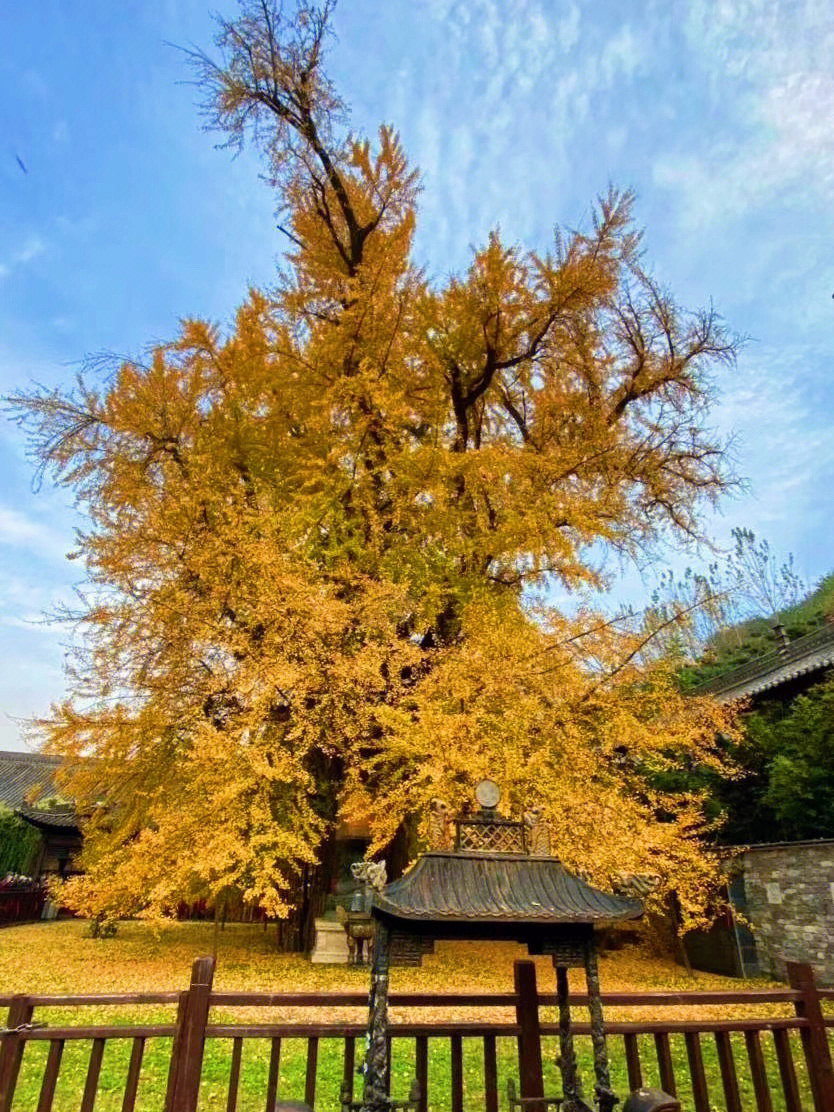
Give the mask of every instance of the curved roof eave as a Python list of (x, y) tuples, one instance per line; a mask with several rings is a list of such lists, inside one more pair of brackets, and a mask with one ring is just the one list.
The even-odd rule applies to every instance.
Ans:
[(374, 910), (390, 917), (414, 923), (501, 924), (507, 926), (531, 926), (593, 924), (639, 918), (643, 912), (642, 902), (601, 891), (569, 872), (555, 858), (505, 854), (434, 852), (422, 855), (407, 874), (387, 886), (373, 901)]

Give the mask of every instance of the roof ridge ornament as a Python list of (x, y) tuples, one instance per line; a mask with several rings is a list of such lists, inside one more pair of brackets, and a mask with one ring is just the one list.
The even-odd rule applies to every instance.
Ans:
[(545, 819), (544, 807), (538, 806), (524, 812), (523, 818), (526, 829), (526, 836), (527, 852), (532, 855), (539, 856), (552, 856), (551, 845), (551, 830), (549, 822)]
[(551, 857), (551, 829), (542, 806), (534, 806), (523, 812), (520, 819), (506, 817), (497, 810), (502, 796), (500, 786), (494, 780), (484, 779), (477, 784), (474, 795), (480, 809), (474, 811), (466, 802), (455, 816), (446, 801), (438, 797), (431, 799), (428, 823), (428, 848), (436, 852), (507, 854)]
[(435, 796), (431, 801), (430, 806), (428, 840), (430, 850), (448, 851), (453, 848), (452, 823), (450, 806), (443, 800)]

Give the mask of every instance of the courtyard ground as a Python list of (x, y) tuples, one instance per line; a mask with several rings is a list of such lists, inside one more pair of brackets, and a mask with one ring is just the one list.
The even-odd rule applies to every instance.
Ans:
[[(85, 920), (68, 920), (6, 927), (0, 934), (0, 992), (100, 993), (179, 989), (187, 986), (192, 960), (213, 951), (214, 925), (202, 922), (120, 923), (115, 939), (89, 939)], [(215, 985), (218, 990), (281, 991), (364, 991), (368, 982), (367, 969), (328, 965), (312, 965), (301, 955), (277, 953), (272, 931), (256, 924), (228, 924), (218, 934), (218, 952)], [(526, 948), (510, 943), (437, 943), (436, 952), (424, 958), (422, 969), (399, 968), (391, 975), (398, 991), (467, 992), (511, 992), (513, 959), (527, 956)], [(603, 991), (698, 990), (739, 988), (745, 982), (697, 972), (691, 976), (669, 958), (656, 957), (632, 945), (599, 956)], [(550, 991), (553, 971), (548, 958), (536, 958), (540, 991)], [(582, 988), (582, 972), (577, 970), (573, 988)]]
[[(116, 938), (100, 940), (87, 937), (87, 924), (82, 919), (8, 927), (0, 935), (0, 993), (99, 993), (179, 990), (187, 987), (194, 958), (211, 953), (215, 936), (213, 924), (200, 922), (120, 923)], [(277, 952), (272, 931), (253, 924), (229, 924), (218, 934), (217, 963), (214, 984), (217, 991), (321, 992), (366, 991), (369, 981), (367, 968), (312, 964), (302, 955)], [(511, 943), (437, 942), (435, 954), (425, 955), (421, 968), (394, 968), (390, 990), (402, 992), (512, 992), (514, 959), (529, 957), (525, 947)], [(668, 957), (660, 957), (634, 945), (599, 955), (600, 976), (603, 992), (716, 991), (768, 986), (772, 981), (749, 982), (686, 970)], [(556, 990), (550, 958), (536, 958), (538, 990), (545, 994)], [(679, 1009), (653, 1009), (650, 1016), (636, 1008), (618, 1010), (618, 1019), (674, 1018)], [(724, 1018), (727, 1012), (709, 1005), (687, 1010), (694, 1018)], [(584, 991), (583, 970), (570, 970), (571, 990)], [(734, 1008), (733, 1015), (762, 1014), (763, 1005)], [(444, 1017), (470, 1019), (472, 1015), (444, 1008)], [(292, 1018), (315, 1018), (313, 1013), (295, 1009)], [(769, 1007), (772, 1014), (786, 1014), (779, 1005)], [(339, 1014), (353, 1018), (355, 1009)]]

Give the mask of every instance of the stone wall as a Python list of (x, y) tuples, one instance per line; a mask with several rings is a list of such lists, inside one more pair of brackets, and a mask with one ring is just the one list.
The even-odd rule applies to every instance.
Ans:
[(761, 973), (785, 980), (785, 961), (790, 960), (807, 962), (812, 965), (821, 984), (834, 985), (834, 840), (749, 847), (736, 862), (743, 868), (746, 915), (753, 929)]

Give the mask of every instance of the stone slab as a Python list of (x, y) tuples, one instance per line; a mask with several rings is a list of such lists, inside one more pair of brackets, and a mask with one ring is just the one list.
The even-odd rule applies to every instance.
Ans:
[(321, 918), (317, 918), (314, 922), (315, 932), (313, 948), (310, 957), (311, 963), (348, 964), (348, 951), (347, 938), (341, 923)]

